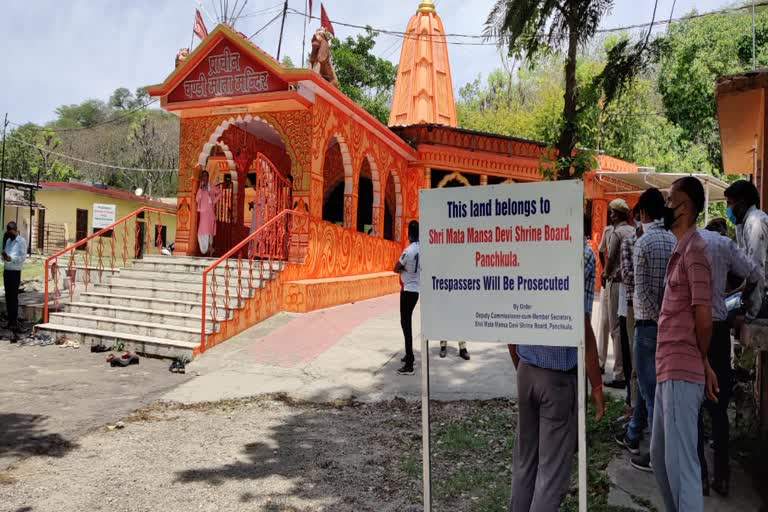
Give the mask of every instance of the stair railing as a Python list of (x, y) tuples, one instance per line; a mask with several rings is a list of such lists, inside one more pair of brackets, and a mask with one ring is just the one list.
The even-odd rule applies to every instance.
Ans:
[[(277, 312), (282, 302), (282, 287), (281, 272), (288, 261), (303, 261), (303, 250), (300, 243), (301, 235), (308, 227), (308, 215), (303, 212), (285, 209), (260, 227), (205, 269), (202, 278), (202, 304), (200, 344), (195, 351), (196, 355), (240, 332)], [(212, 332), (208, 332), (207, 325), (212, 325)]]
[[(131, 262), (151, 253), (160, 254), (163, 248), (163, 227), (168, 226), (167, 217), (176, 217), (176, 213), (152, 207), (143, 207), (46, 258), (44, 265), (44, 323), (49, 321), (49, 304), (52, 298), (54, 310), (58, 310), (63, 287), (72, 301), (80, 283), (86, 291), (91, 281), (91, 271), (95, 272), (98, 282), (102, 282), (103, 274), (113, 275), (119, 268), (124, 268)], [(82, 277), (78, 276), (82, 267)], [(59, 260), (63, 260), (64, 267)], [(122, 261), (122, 267), (118, 265)]]

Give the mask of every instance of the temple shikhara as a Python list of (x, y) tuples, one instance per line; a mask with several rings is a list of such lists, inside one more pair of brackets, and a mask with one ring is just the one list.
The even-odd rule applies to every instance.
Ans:
[[(546, 143), (458, 128), (446, 31), (432, 0), (424, 0), (407, 22), (388, 127), (338, 90), (328, 47), (329, 35), (319, 29), (312, 39), (311, 69), (288, 69), (231, 27), (221, 23), (191, 53), (180, 51), (175, 68), (163, 82), (146, 90), (161, 100), (162, 108), (180, 117), (179, 166), (174, 257), (159, 261), (144, 258), (133, 266), (149, 271), (175, 271), (170, 259), (184, 265), (184, 278), (192, 284), (184, 314), (200, 315), (199, 335), (178, 336), (189, 342), (174, 347), (199, 353), (279, 311), (304, 312), (399, 291), (399, 277), (390, 270), (406, 242), (406, 223), (418, 218), (419, 189), (542, 181), (541, 162), (548, 150)], [(659, 176), (614, 157), (599, 155), (599, 168), (585, 176), (585, 210), (591, 217), (591, 242), (596, 245), (607, 219), (607, 203), (620, 195), (632, 205), (645, 187), (670, 185)], [(198, 241), (201, 176), (206, 170), (211, 188), (220, 191), (215, 207), (214, 259), (202, 258)], [(136, 217), (136, 248), (143, 244), (151, 226), (143, 213)], [(138, 340), (148, 348), (157, 340)]]

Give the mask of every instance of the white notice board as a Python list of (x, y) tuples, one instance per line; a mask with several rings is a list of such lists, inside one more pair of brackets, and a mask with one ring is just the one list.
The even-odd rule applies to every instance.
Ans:
[(455, 340), (578, 347), (584, 336), (584, 292), (583, 181), (570, 181), (421, 190), (419, 203), (421, 280), (420, 285), (421, 334), (429, 340)]
[(116, 219), (116, 204), (107, 204), (93, 203), (92, 227), (95, 229), (102, 229), (114, 223)]

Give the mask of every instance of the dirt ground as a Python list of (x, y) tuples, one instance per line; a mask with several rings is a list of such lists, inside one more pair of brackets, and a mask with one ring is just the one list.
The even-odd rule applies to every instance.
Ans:
[[(193, 405), (155, 404), (126, 418), (124, 429), (102, 429), (80, 438), (77, 447), (60, 457), (41, 456), (27, 459), (0, 475), (0, 500), (3, 509), (16, 512), (135, 511), (277, 511), (400, 512), (421, 509), (420, 406), (399, 400), (373, 404), (293, 404), (280, 395), (250, 399)], [(435, 510), (468, 511), (504, 510), (508, 492), (515, 408), (509, 401), (438, 403), (433, 408)]]
[[(91, 353), (88, 346), (75, 349), (52, 346), (21, 346), (9, 343), (4, 337), (5, 331), (0, 331), (0, 449), (0, 472), (20, 458), (31, 456), (63, 456), (77, 446), (80, 436), (93, 429), (115, 421), (137, 409), (151, 403), (172, 388), (190, 379), (190, 375), (172, 374), (167, 370), (169, 363), (162, 360), (142, 358), (139, 365), (113, 369), (105, 362), (106, 354)], [(6, 510), (0, 500), (0, 510)]]

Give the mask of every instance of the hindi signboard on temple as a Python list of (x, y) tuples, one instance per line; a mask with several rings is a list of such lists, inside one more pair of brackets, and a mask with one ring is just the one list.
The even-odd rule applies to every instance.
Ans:
[(421, 327), (423, 336), (430, 340), (456, 340), (561, 346), (578, 346), (583, 337), (584, 322), (583, 221), (583, 182), (569, 181), (420, 190)]
[(256, 94), (288, 89), (287, 83), (269, 71), (262, 65), (251, 59), (230, 42), (224, 39), (206, 56), (202, 60), (169, 95), (169, 102), (176, 102)]

